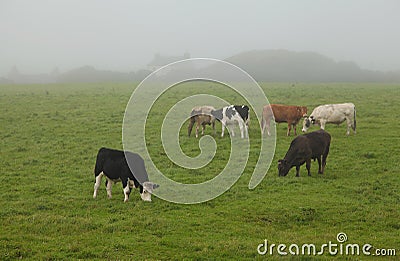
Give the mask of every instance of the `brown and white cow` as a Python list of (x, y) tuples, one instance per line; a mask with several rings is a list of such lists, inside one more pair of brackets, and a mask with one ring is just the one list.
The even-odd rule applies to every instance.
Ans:
[(215, 117), (212, 116), (211, 113), (215, 108), (211, 106), (197, 106), (199, 107), (194, 107), (191, 112), (190, 122), (188, 128), (188, 136), (190, 137), (193, 126), (196, 122), (196, 129), (195, 134), (197, 139), (198, 135), (198, 131), (201, 124), (202, 127), (202, 135), (204, 135), (205, 125), (212, 125), (212, 126), (214, 133), (214, 137), (215, 135)]
[(264, 105), (261, 126), (263, 136), (266, 128), (268, 136), (270, 136), (270, 124), (271, 120), (275, 119), (275, 122), (279, 123), (286, 122), (288, 123), (287, 131), (287, 135), (289, 137), (292, 126), (294, 130), (294, 135), (296, 135), (296, 126), (302, 118), (307, 116), (307, 108), (303, 106), (293, 106), (277, 104), (272, 104), (268, 105)]

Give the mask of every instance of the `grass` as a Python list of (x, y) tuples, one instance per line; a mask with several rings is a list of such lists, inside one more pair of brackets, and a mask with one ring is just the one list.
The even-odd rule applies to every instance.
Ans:
[[(300, 178), (296, 178), (294, 168), (283, 178), (277, 175), (276, 161), (283, 157), (293, 137), (286, 137), (286, 124), (277, 125), (277, 144), (274, 160), (264, 180), (253, 191), (247, 188), (257, 157), (257, 122), (251, 121), (251, 151), (249, 161), (241, 178), (230, 190), (214, 200), (194, 205), (179, 205), (153, 197), (153, 203), (142, 202), (138, 193), (132, 193), (129, 203), (124, 203), (120, 185), (114, 186), (112, 199), (108, 200), (103, 186), (96, 200), (92, 198), (94, 177), (93, 170), (97, 150), (103, 146), (122, 149), (121, 128), (125, 107), (134, 88), (133, 84), (99, 84), (16, 85), (0, 85), (0, 204), (0, 259), (152, 259), (238, 259), (279, 258), (278, 254), (263, 257), (258, 255), (256, 247), (266, 239), (271, 243), (297, 244), (312, 243), (319, 246), (330, 241), (335, 242), (338, 232), (346, 232), (349, 243), (370, 244), (377, 248), (396, 248), (399, 256), (400, 234), (400, 183), (399, 168), (400, 86), (395, 84), (261, 84), (271, 103), (307, 105), (310, 113), (315, 106), (326, 103), (353, 102), (357, 108), (357, 135), (345, 136), (346, 126), (326, 125), (333, 138), (325, 175), (317, 175), (318, 163), (312, 163), (312, 176), (308, 178), (304, 165), (301, 169)], [(243, 103), (243, 98), (221, 86), (198, 87), (194, 82), (191, 87), (182, 88), (178, 86), (170, 90), (157, 101), (147, 124), (148, 135), (146, 139), (153, 162), (170, 178), (184, 183), (201, 182), (210, 179), (221, 171), (227, 162), (230, 148), (229, 137), (215, 137), (218, 147), (216, 156), (207, 167), (197, 170), (185, 170), (169, 161), (163, 150), (159, 137), (163, 114), (176, 102), (189, 95), (206, 91), (234, 103)], [(186, 137), (186, 123), (179, 134), (182, 150), (192, 157), (199, 153), (198, 140)], [(321, 259), (355, 259), (355, 256), (331, 256), (326, 253)], [(300, 255), (299, 260), (306, 260), (314, 257)], [(360, 256), (365, 260), (375, 257)], [(221, 131), (217, 123), (217, 135)], [(212, 134), (208, 127), (205, 133)]]

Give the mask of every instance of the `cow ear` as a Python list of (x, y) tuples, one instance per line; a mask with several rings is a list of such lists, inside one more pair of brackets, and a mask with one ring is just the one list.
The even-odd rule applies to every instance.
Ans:
[(153, 184), (153, 189), (155, 189), (161, 186), (157, 184)]

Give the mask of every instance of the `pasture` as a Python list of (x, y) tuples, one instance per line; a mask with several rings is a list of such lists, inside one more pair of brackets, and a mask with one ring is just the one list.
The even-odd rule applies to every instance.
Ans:
[[(294, 167), (286, 177), (278, 177), (277, 160), (284, 156), (294, 136), (286, 137), (286, 124), (277, 124), (277, 140), (274, 160), (264, 180), (252, 191), (247, 186), (257, 158), (259, 128), (253, 113), (250, 129), (251, 147), (250, 159), (241, 178), (229, 191), (211, 201), (193, 205), (183, 205), (167, 202), (154, 196), (151, 203), (141, 201), (139, 193), (132, 192), (129, 203), (124, 203), (122, 189), (120, 183), (113, 187), (113, 199), (107, 199), (104, 184), (100, 189), (97, 199), (92, 199), (94, 179), (93, 170), (98, 149), (103, 146), (122, 150), (121, 130), (124, 111), (135, 84), (94, 84), (0, 85), (0, 259), (140, 259), (279, 259), (279, 254), (260, 256), (256, 247), (267, 239), (270, 244), (313, 244), (320, 246), (331, 241), (337, 244), (336, 235), (341, 232), (347, 233), (349, 243), (370, 244), (377, 248), (396, 248), (398, 257), (400, 253), (400, 136), (400, 84), (290, 84), (260, 83), (271, 103), (308, 106), (308, 114), (319, 104), (353, 102), (357, 109), (357, 135), (345, 136), (346, 126), (327, 125), (326, 129), (333, 137), (324, 175), (317, 175), (318, 162), (312, 162), (311, 170), (312, 176), (308, 178), (304, 164), (300, 170), (300, 177), (296, 179)], [(198, 87), (195, 81), (184, 88), (177, 87), (165, 93), (155, 104), (146, 126), (146, 140), (153, 162), (170, 178), (184, 183), (201, 182), (212, 178), (224, 168), (230, 152), (229, 134), (220, 139), (221, 125), (217, 122), (217, 153), (210, 165), (198, 170), (186, 170), (171, 163), (165, 154), (160, 139), (160, 128), (165, 112), (179, 100), (189, 95), (206, 92), (223, 98), (232, 103), (243, 103), (243, 98), (221, 86)], [(187, 138), (187, 122), (180, 131), (181, 148), (187, 155), (195, 156), (199, 153), (198, 140), (194, 136)], [(319, 259), (373, 259), (377, 256), (332, 256), (326, 251)], [(302, 260), (313, 259), (312, 255), (295, 257)], [(206, 134), (212, 134), (211, 128), (207, 125)], [(397, 257), (385, 257), (380, 260), (394, 259)], [(301, 134), (301, 122), (296, 130)]]

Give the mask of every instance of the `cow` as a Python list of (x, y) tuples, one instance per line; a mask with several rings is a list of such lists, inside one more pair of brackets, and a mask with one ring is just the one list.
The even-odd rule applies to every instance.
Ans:
[(350, 128), (352, 128), (355, 135), (356, 131), (356, 109), (354, 103), (344, 103), (342, 104), (333, 104), (321, 105), (315, 108), (308, 118), (307, 116), (303, 122), (303, 126), (302, 131), (306, 132), (310, 126), (316, 124), (320, 125), (320, 129), (325, 129), (325, 123), (333, 123), (338, 125), (346, 121), (347, 123), (347, 130), (346, 135), (350, 135)]
[[(229, 125), (233, 125), (236, 121), (239, 126), (241, 134), (241, 138), (248, 137), (249, 115), (249, 107), (246, 105), (229, 105), (217, 110), (213, 110), (211, 113), (215, 118), (221, 122), (222, 126), (222, 130), (221, 137), (223, 137), (225, 128)], [(230, 128), (232, 137), (235, 136), (233, 129), (234, 128)]]
[(297, 135), (296, 130), (296, 126), (301, 119), (307, 116), (307, 107), (301, 106), (293, 106), (277, 104), (273, 104), (269, 105), (265, 105), (263, 108), (261, 126), (263, 136), (266, 128), (268, 136), (270, 136), (270, 123), (273, 118), (277, 123), (288, 122), (287, 132), (287, 136), (290, 136), (290, 133), (292, 126), (294, 130), (294, 135)]
[(213, 129), (215, 136), (215, 117), (211, 115), (211, 111), (215, 110), (215, 108), (211, 106), (197, 106), (199, 107), (194, 107), (191, 112), (190, 123), (189, 121), (188, 132), (188, 136), (190, 137), (193, 126), (196, 122), (196, 138), (198, 138), (198, 131), (200, 127), (201, 124), (202, 128), (202, 135), (204, 135), (205, 125), (211, 125)]
[[(128, 202), (131, 189), (139, 187), (139, 190), (142, 200), (147, 201), (151, 201), (151, 195), (154, 189), (158, 188), (160, 186), (149, 181), (144, 162), (140, 155), (130, 152), (111, 149), (102, 147), (98, 152), (94, 171), (95, 179), (93, 199), (97, 197), (98, 190), (100, 186), (103, 175), (106, 177), (106, 189), (108, 197), (111, 198), (112, 196), (111, 192), (113, 184), (120, 181), (122, 182), (123, 192), (125, 196), (124, 202)], [(133, 171), (129, 168), (130, 165)]]
[(278, 161), (278, 166), (279, 176), (286, 176), (291, 168), (295, 166), (296, 168), (296, 177), (299, 177), (300, 166), (306, 163), (306, 167), (308, 172), (308, 176), (311, 176), (310, 170), (311, 164), (311, 159), (315, 160), (316, 159), (318, 160), (319, 168), (318, 174), (323, 174), (325, 168), (327, 156), (328, 156), (330, 146), (331, 136), (329, 133), (323, 130), (318, 130), (313, 132), (298, 136), (292, 141), (288, 150), (284, 158)]

